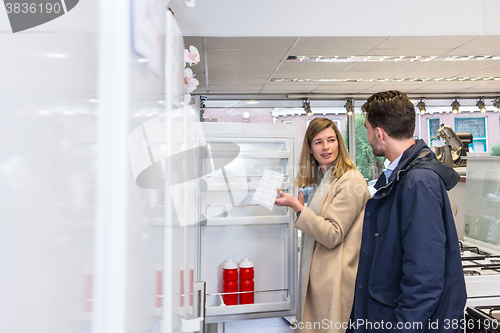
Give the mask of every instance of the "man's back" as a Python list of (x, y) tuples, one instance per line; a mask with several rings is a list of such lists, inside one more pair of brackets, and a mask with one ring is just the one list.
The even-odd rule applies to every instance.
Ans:
[(441, 167), (435, 168), (435, 156), (426, 154), (428, 147), (420, 140), (405, 151), (398, 166), (391, 176), (387, 185), (383, 175), (377, 184), (378, 191), (367, 203), (353, 311), (353, 320), (364, 324), (357, 327), (357, 332), (393, 329), (393, 331), (418, 332), (432, 331), (436, 332), (457, 331), (453, 329), (461, 325), (452, 325), (462, 318), (466, 300), (465, 285), (462, 268), (457, 234), (446, 190), (445, 181), (455, 181), (449, 179), (450, 171)]

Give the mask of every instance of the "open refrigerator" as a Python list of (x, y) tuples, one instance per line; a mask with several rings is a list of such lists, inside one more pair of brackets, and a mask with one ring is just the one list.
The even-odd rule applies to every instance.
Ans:
[[(197, 244), (194, 274), (196, 280), (204, 284), (204, 297), (195, 297), (200, 307), (204, 309), (205, 324), (230, 321), (271, 317), (287, 317), (295, 315), (297, 280), (298, 276), (297, 267), (298, 254), (297, 233), (293, 226), (294, 212), (290, 208), (273, 206), (271, 211), (251, 200), (266, 168), (284, 174), (284, 179), (280, 187), (282, 191), (297, 195), (297, 189), (293, 185), (296, 172), (297, 158), (296, 154), (297, 126), (293, 124), (268, 124), (202, 123), (203, 137), (199, 151), (198, 203), (199, 223), (197, 223)], [(239, 263), (246, 259), (252, 261), (255, 267), (254, 287), (254, 304), (225, 305), (223, 299), (222, 275), (224, 263), (229, 260)]]

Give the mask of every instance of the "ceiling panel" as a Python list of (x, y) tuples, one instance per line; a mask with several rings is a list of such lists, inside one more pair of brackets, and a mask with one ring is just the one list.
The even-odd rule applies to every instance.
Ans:
[(402, 82), (382, 82), (375, 86), (374, 87), (378, 90), (376, 91), (393, 90), (399, 90), (405, 92), (409, 92), (423, 88), (427, 87), (430, 84), (426, 83)]
[(450, 51), (450, 48), (434, 48), (430, 49), (410, 48), (401, 48), (399, 49), (375, 49), (369, 52), (368, 55), (387, 56), (440, 56)]
[(279, 61), (209, 61), (208, 64), (209, 70), (274, 70), (279, 65)]
[(212, 61), (281, 61), (288, 51), (284, 50), (269, 50), (256, 49), (252, 50), (207, 50), (207, 57), (209, 62)]
[(261, 89), (262, 85), (211, 85), (210, 84), (209, 89), (211, 93), (235, 93), (252, 94), (256, 93)]
[(449, 56), (454, 55), (458, 56), (467, 55), (500, 55), (500, 44), (499, 47), (479, 48), (467, 49), (469, 48), (459, 48), (451, 50), (448, 52), (443, 55), (445, 55)]
[(271, 75), (273, 71), (224, 71), (220, 70), (222, 71), (209, 71), (209, 79), (214, 78), (235, 78), (242, 79), (246, 78), (259, 79), (268, 79)]
[(339, 71), (288, 71), (278, 70), (273, 76), (273, 78), (283, 78), (312, 79), (318, 79), (331, 78), (340, 73)]
[(422, 65), (422, 62), (394, 62), (356, 62), (351, 65), (348, 69), (348, 71), (407, 71), (413, 69)]
[(262, 92), (267, 93), (309, 93), (315, 89), (320, 85), (314, 83), (308, 84), (298, 84), (276, 83), (271, 82), (267, 84)]
[(416, 49), (414, 50), (423, 49), (441, 49), (445, 48), (449, 49), (453, 49), (463, 45), (477, 38), (477, 36), (411, 36), (403, 37), (399, 36), (390, 38), (380, 45), (377, 49)]
[(306, 56), (310, 57), (319, 56), (329, 57), (334, 56), (344, 56), (361, 55), (365, 55), (369, 53), (372, 49), (368, 48), (344, 49), (302, 49), (298, 50), (294, 48), (289, 55), (298, 56)]
[(435, 82), (421, 89), (416, 89), (419, 91), (425, 91), (434, 92), (438, 91), (438, 92), (443, 90), (443, 87), (445, 87), (447, 93), (452, 93), (457, 92), (461, 90), (478, 86), (478, 83), (474, 82)]
[(474, 50), (481, 49), (494, 48), (498, 50), (500, 47), (500, 36), (496, 35), (492, 36), (480, 36), (467, 43), (460, 47), (459, 48), (459, 49), (463, 49)]
[(492, 64), (482, 67), (481, 66), (481, 70), (496, 70), (494, 71), (500, 70), (500, 61), (495, 61), (497, 62), (489, 62)]
[(488, 69), (483, 69), (479, 70), (474, 70), (463, 73), (465, 75), (469, 77), (500, 77), (500, 69), (494, 69), (496, 70)]
[(475, 92), (479, 90), (479, 91), (487, 93), (496, 93), (500, 98), (500, 90), (498, 82), (496, 85), (488, 85), (478, 84), (477, 86), (469, 88), (463, 90), (463, 92)]
[(334, 79), (357, 79), (355, 80), (364, 79), (368, 80), (371, 79), (381, 79), (392, 78), (396, 77), (401, 73), (400, 71), (396, 72), (392, 71), (376, 71), (372, 70), (370, 71), (345, 71), (338, 74)]
[(292, 46), (296, 39), (295, 37), (249, 37), (245, 38), (233, 37), (209, 37), (207, 40), (207, 46), (209, 50), (214, 49), (229, 49), (252, 50), (258, 49), (277, 50), (288, 50)]
[(448, 70), (453, 72), (457, 71), (464, 72), (470, 70), (480, 69), (481, 68), (492, 64), (492, 62), (484, 61), (432, 61), (421, 64), (423, 65), (419, 67), (419, 70), (431, 71), (435, 70), (439, 71)]
[(383, 42), (389, 38), (386, 37), (302, 37), (293, 50), (312, 49), (371, 49), (376, 47)]
[(313, 93), (324, 93), (341, 94), (345, 93), (350, 94), (356, 94), (375, 85), (372, 83), (346, 83), (338, 84), (334, 84), (322, 85), (315, 89)]
[(264, 85), (267, 81), (267, 79), (262, 79), (240, 78), (211, 78), (210, 81), (210, 86), (215, 85), (260, 85)]

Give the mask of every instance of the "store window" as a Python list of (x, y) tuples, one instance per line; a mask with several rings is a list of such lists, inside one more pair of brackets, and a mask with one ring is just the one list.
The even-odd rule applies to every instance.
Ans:
[[(355, 131), (356, 153), (356, 166), (370, 185), (379, 177), (384, 168), (385, 157), (377, 157), (373, 155), (373, 151), (367, 139), (367, 130), (364, 125), (365, 119), (365, 115), (360, 113), (355, 113)], [(346, 123), (346, 135), (344, 135), (344, 140), (348, 146), (348, 127)]]
[(429, 141), (429, 146), (433, 146), (434, 141), (436, 141), (439, 139), (436, 139), (438, 129), (440, 128), (440, 120), (439, 118), (437, 119), (429, 119), (428, 127), (429, 129), (429, 136), (428, 143)]
[(486, 120), (483, 116), (479, 118), (455, 118), (455, 132), (467, 132), (473, 134), (473, 143), (468, 146), (473, 149), (474, 152), (487, 152), (486, 124)]

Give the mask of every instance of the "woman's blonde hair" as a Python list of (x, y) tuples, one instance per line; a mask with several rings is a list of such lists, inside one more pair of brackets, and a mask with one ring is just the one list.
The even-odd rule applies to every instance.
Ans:
[(332, 128), (336, 134), (338, 145), (338, 154), (334, 164), (331, 176), (332, 180), (336, 178), (340, 178), (344, 173), (350, 170), (356, 170), (356, 166), (349, 157), (342, 135), (333, 121), (326, 118), (315, 118), (310, 123), (305, 133), (299, 164), (299, 169), (295, 184), (300, 187), (306, 187), (312, 185), (316, 185), (318, 181), (319, 165), (311, 152), (311, 144), (314, 138), (322, 131), (328, 128)]

